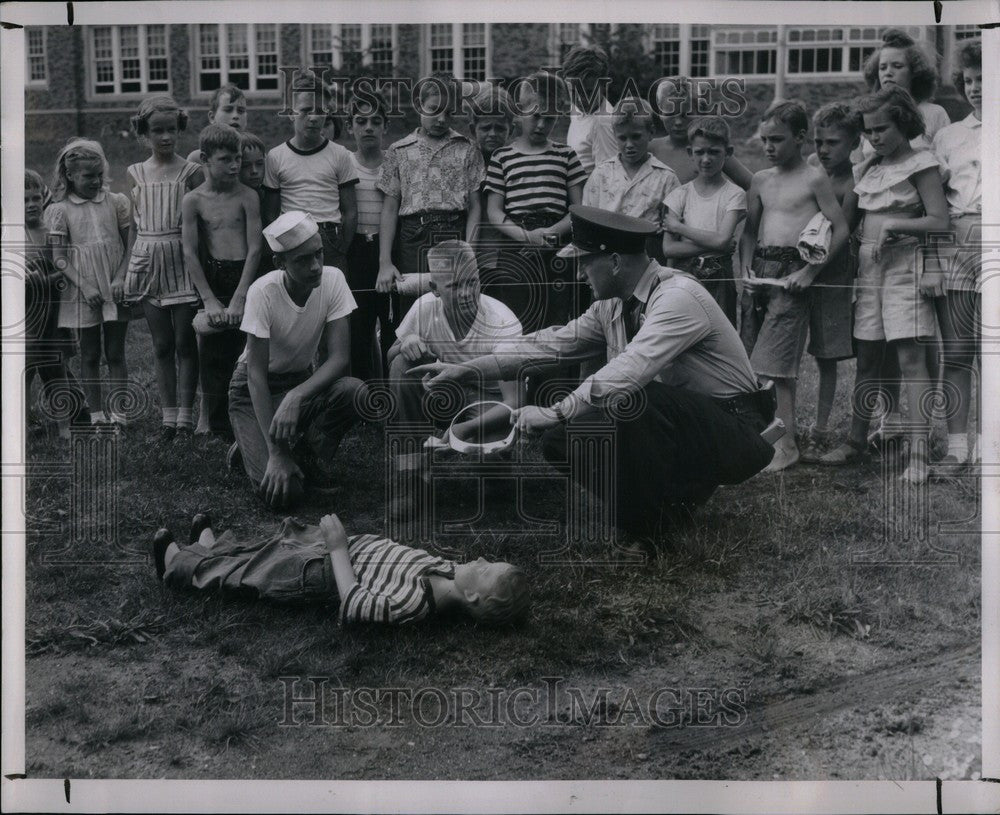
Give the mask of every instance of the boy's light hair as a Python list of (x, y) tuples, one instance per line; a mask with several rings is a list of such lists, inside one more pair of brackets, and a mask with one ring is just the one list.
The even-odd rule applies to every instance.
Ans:
[(462, 276), (474, 274), (478, 277), (478, 267), (474, 250), (467, 242), (459, 240), (446, 240), (429, 249), (427, 254), (428, 272), (432, 274), (449, 274), (453, 280)]
[(176, 114), (179, 132), (185, 130), (189, 119), (187, 112), (181, 108), (173, 97), (166, 95), (156, 95), (144, 99), (138, 106), (137, 114), (131, 117), (130, 122), (135, 133), (140, 136), (148, 134), (148, 120), (154, 113), (164, 112)]
[(910, 93), (918, 103), (931, 98), (934, 94), (938, 79), (936, 64), (938, 56), (929, 45), (919, 44), (905, 31), (893, 28), (885, 31), (882, 38), (882, 45), (870, 55), (863, 68), (863, 76), (872, 92), (880, 90), (878, 71), (881, 50), (885, 48), (901, 49), (905, 52), (911, 79)]
[(388, 121), (389, 109), (389, 103), (384, 95), (380, 92), (366, 88), (364, 95), (352, 95), (348, 102), (347, 109), (347, 117), (349, 124), (354, 116), (359, 114), (368, 115), (380, 115), (384, 121)]
[(978, 38), (972, 38), (962, 41), (954, 56), (955, 68), (952, 79), (954, 86), (962, 97), (966, 99), (964, 84), (964, 69), (982, 69), (982, 40)]
[(109, 165), (102, 147), (97, 141), (83, 139), (73, 139), (64, 146), (57, 157), (53, 177), (54, 182), (52, 190), (53, 201), (63, 201), (70, 188), (67, 172), (78, 166), (88, 164), (100, 164), (103, 170), (104, 178), (103, 189), (108, 189), (110, 172)]
[(774, 104), (767, 110), (762, 118), (761, 123), (771, 120), (777, 121), (787, 126), (792, 130), (793, 134), (808, 132), (809, 122), (808, 114), (804, 105), (797, 101), (787, 101)]
[(221, 98), (224, 94), (228, 96), (231, 103), (246, 99), (245, 92), (233, 83), (226, 83), (214, 91), (211, 97), (209, 111), (214, 113), (217, 109)]
[(246, 131), (238, 132), (240, 144), (240, 150), (241, 154), (250, 149), (258, 149), (263, 155), (267, 152), (263, 142), (257, 135)]
[(227, 125), (214, 123), (204, 127), (199, 136), (199, 149), (205, 156), (210, 158), (214, 153), (224, 150), (242, 154), (240, 135), (235, 129)]
[(860, 135), (861, 125), (857, 112), (846, 102), (833, 101), (823, 105), (815, 112), (812, 121), (814, 131), (818, 128), (838, 128), (844, 130), (852, 139)]
[(627, 97), (622, 99), (615, 105), (612, 115), (612, 125), (616, 126), (633, 123), (637, 119), (643, 119), (645, 125), (650, 132), (655, 132), (655, 121), (652, 107), (644, 99), (637, 97)]
[(688, 127), (687, 134), (689, 143), (699, 136), (713, 142), (719, 143), (726, 147), (731, 145), (731, 133), (728, 123), (722, 118), (718, 116), (705, 116), (697, 119)]
[(856, 109), (860, 115), (884, 109), (893, 123), (897, 126), (902, 134), (908, 139), (912, 139), (924, 134), (925, 128), (923, 118), (913, 97), (904, 89), (898, 86), (891, 86), (859, 99), (856, 104)]
[[(674, 76), (657, 79), (655, 100), (658, 114), (671, 118), (677, 114), (664, 112), (668, 99), (683, 99), (688, 102), (688, 111), (690, 108), (690, 86), (687, 78), (682, 76)], [(687, 111), (682, 111), (686, 115)]]
[(513, 108), (510, 96), (506, 90), (491, 83), (484, 83), (483, 87), (470, 99), (465, 102), (464, 108), (472, 125), (481, 118), (488, 117), (501, 116), (510, 123), (513, 117)]
[(26, 193), (29, 190), (35, 190), (44, 191), (46, 187), (39, 173), (31, 169), (27, 168), (25, 170), (25, 180), (24, 184)]
[(504, 564), (508, 567), (497, 576), (491, 593), (481, 596), (477, 602), (465, 605), (471, 615), (477, 622), (497, 626), (517, 623), (528, 616), (530, 605), (526, 575), (519, 567), (509, 564)]

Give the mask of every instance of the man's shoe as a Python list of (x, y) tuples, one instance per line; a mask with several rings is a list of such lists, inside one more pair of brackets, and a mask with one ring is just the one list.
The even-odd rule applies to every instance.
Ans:
[(165, 554), (170, 544), (174, 542), (174, 538), (172, 532), (165, 528), (161, 528), (156, 532), (152, 541), (152, 553), (157, 579), (163, 581), (165, 570)]

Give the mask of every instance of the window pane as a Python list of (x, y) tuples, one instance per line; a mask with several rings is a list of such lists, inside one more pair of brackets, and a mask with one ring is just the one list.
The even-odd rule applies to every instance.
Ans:
[(486, 42), (486, 29), (485, 24), (475, 23), (471, 24), (463, 24), (463, 44), (466, 46), (485, 46)]
[(255, 26), (256, 47), (257, 53), (277, 53), (277, 32), (275, 24), (259, 24)]
[(219, 36), (218, 27), (214, 25), (206, 25), (204, 24), (199, 26), (199, 50), (202, 57), (209, 55), (219, 55)]
[(431, 24), (430, 36), (431, 46), (432, 49), (436, 48), (451, 47), (452, 43), (452, 26), (449, 24)]
[(247, 24), (229, 24), (227, 27), (227, 42), (228, 50), (231, 60), (233, 55), (245, 55), (249, 53), (248, 34)]
[(344, 52), (360, 52), (362, 45), (362, 30), (361, 25), (341, 25), (341, 47)]
[(372, 68), (377, 73), (387, 73), (392, 71), (393, 63), (392, 24), (376, 24), (371, 26), (370, 36), (371, 40), (370, 55)]

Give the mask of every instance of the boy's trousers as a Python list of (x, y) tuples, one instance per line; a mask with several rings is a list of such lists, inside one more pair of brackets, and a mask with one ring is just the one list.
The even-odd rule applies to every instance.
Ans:
[[(317, 394), (302, 404), (298, 426), (299, 440), (293, 447), (293, 454), (308, 480), (328, 476), (335, 455), (344, 434), (360, 418), (357, 409), (360, 390), (366, 387), (364, 383), (354, 377), (344, 377), (333, 382), (325, 392)], [(236, 368), (229, 389), (229, 413), (237, 443), (243, 459), (244, 468), (255, 487), (259, 486), (265, 472), (269, 458), (268, 447), (257, 420), (249, 392), (246, 363), (239, 363)], [(309, 378), (310, 371), (268, 375), (268, 383), (275, 411), (289, 391)]]
[(337, 591), (327, 544), (319, 527), (305, 525), (292, 518), (286, 518), (273, 536), (263, 542), (247, 543), (238, 541), (230, 530), (217, 537), (214, 547), (206, 548), (197, 543), (180, 549), (163, 574), (165, 582), (175, 588), (190, 588), (208, 592), (212, 591), (282, 602), (316, 599), (337, 599)]
[[(720, 484), (739, 484), (763, 469), (773, 458), (773, 447), (759, 435), (774, 417), (774, 402), (770, 392), (758, 392), (728, 400), (719, 399), (652, 381), (629, 401), (635, 404), (616, 415), (604, 411), (552, 428), (543, 435), (543, 454), (547, 461), (590, 490), (612, 477), (616, 526), (637, 536), (657, 532), (662, 512), (678, 504), (704, 502)], [(595, 444), (596, 437), (608, 437), (610, 445)], [(594, 454), (601, 447), (607, 452), (603, 457)]]
[[(394, 292), (383, 294), (375, 291), (379, 268), (379, 236), (357, 233), (353, 240), (347, 254), (347, 280), (358, 307), (350, 314), (351, 372), (354, 377), (368, 381), (386, 373), (388, 369), (386, 358), (388, 350), (395, 341), (395, 328), (390, 321), (390, 310), (399, 315), (399, 295)], [(376, 335), (375, 330), (376, 320), (380, 329), (380, 348), (375, 350)]]
[[(236, 327), (228, 330), (200, 336), (199, 353), (199, 375), (210, 431), (229, 438), (233, 435), (228, 413), (228, 393), (230, 381), (237, 362), (245, 346), (246, 335)], [(207, 257), (203, 262), (204, 272), (210, 287), (222, 304), (228, 307), (241, 278), (244, 260), (218, 260)]]

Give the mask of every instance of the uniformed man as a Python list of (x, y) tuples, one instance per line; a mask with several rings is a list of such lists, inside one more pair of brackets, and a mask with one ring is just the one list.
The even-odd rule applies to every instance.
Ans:
[(588, 310), (569, 324), (537, 331), (493, 354), (462, 364), (427, 364), (410, 372), (426, 376), (428, 387), (450, 380), (508, 380), (540, 365), (565, 364), (603, 356), (606, 364), (551, 407), (525, 407), (515, 412), (512, 420), (523, 434), (542, 434), (545, 459), (580, 478), (582, 462), (571, 461), (580, 445), (567, 445), (567, 425), (615, 427), (614, 470), (617, 527), (642, 538), (656, 533), (677, 504), (704, 502), (718, 485), (740, 483), (763, 469), (771, 460), (774, 448), (759, 435), (775, 416), (772, 392), (761, 389), (738, 335), (711, 295), (695, 280), (655, 263), (645, 252), (645, 240), (656, 228), (645, 220), (584, 206), (570, 207), (573, 240), (559, 255), (578, 258), (580, 279), (589, 282), (595, 301)]

